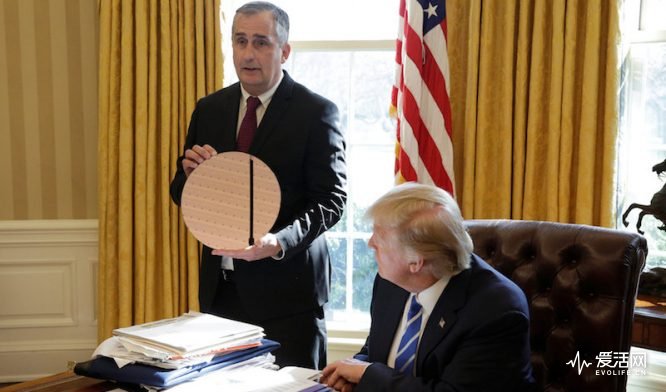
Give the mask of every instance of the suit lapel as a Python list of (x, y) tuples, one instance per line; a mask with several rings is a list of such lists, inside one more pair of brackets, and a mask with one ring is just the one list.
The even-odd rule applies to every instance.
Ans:
[(228, 87), (233, 90), (227, 101), (220, 104), (221, 123), (220, 140), (221, 144), (219, 147), (218, 152), (231, 151), (236, 150), (236, 136), (238, 125), (238, 120), (241, 96), (240, 84), (238, 82)]
[(250, 148), (249, 152), (254, 155), (259, 150), (266, 141), (271, 132), (279, 122), (279, 120), (284, 114), (288, 108), (294, 85), (294, 81), (285, 70), (282, 81), (276, 90), (264, 115), (258, 127)]
[(378, 276), (379, 284), (387, 287), (383, 290), (376, 291), (382, 297), (374, 303), (384, 305), (375, 311), (373, 309), (373, 320), (376, 314), (382, 316), (376, 318), (381, 321), (373, 326), (373, 331), (370, 332), (373, 337), (371, 351), (371, 360), (386, 363), (396, 333), (403, 315), (405, 304), (409, 296), (409, 292)]
[(446, 336), (451, 330), (455, 324), (458, 318), (457, 313), (464, 305), (466, 301), (469, 282), (472, 272), (472, 267), (451, 278), (435, 306), (428, 320), (422, 335), (417, 357), (416, 371), (419, 372), (426, 358)]

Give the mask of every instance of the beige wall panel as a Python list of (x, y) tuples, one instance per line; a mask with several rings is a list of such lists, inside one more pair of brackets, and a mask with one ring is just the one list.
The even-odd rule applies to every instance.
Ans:
[(56, 192), (58, 213), (59, 217), (74, 217), (72, 205), (73, 197), (72, 182), (73, 178), (71, 166), (73, 160), (72, 151), (72, 138), (71, 133), (76, 124), (71, 123), (70, 112), (70, 97), (72, 93), (70, 86), (70, 76), (68, 70), (69, 63), (79, 61), (75, 59), (71, 59), (68, 54), (69, 46), (75, 43), (68, 42), (67, 30), (65, 26), (68, 21), (66, 17), (66, 7), (62, 0), (52, 1), (50, 8), (52, 21), (51, 32), (51, 44), (52, 48), (51, 59), (54, 77), (52, 81), (54, 97), (53, 101), (55, 112), (54, 121), (57, 137), (55, 141), (55, 155), (54, 165), (58, 179)]
[[(39, 91), (37, 67), (36, 44), (35, 6), (34, 1), (19, 1), (19, 42), (21, 46), (20, 55), (22, 74), (21, 80), (23, 92), (22, 97), (23, 135), (18, 135), (20, 129), (11, 130), (18, 141), (22, 136), (23, 140), (14, 151), (14, 159), (21, 159), (25, 160), (24, 166), (25, 170), (24, 175), (26, 183), (26, 192), (22, 195), (26, 200), (28, 210), (26, 218), (37, 219), (43, 216), (41, 177), (42, 179), (41, 165), (42, 157), (39, 149), (40, 143), (40, 134), (43, 130), (40, 126), (39, 118), (41, 114), (38, 110), (38, 95)], [(17, 178), (21, 173), (15, 173)]]
[(88, 219), (97, 217), (97, 50), (98, 27), (97, 0), (0, 0), (0, 41), (0, 144), (0, 163), (6, 170), (1, 173), (0, 182), (7, 185), (0, 188), (0, 220), (51, 219)]
[(19, 216), (26, 220), (28, 213), (28, 209), (25, 194), (27, 193), (25, 160), (23, 156), (25, 149), (23, 105), (23, 97), (21, 53), (21, 48), (19, 30), (20, 26), (18, 4), (18, 0), (4, 0), (2, 4), (4, 9), (4, 22), (6, 51), (3, 55), (7, 60), (7, 66), (8, 74), (6, 87), (10, 98), (8, 102), (9, 122), (9, 127), (1, 132), (6, 132), (9, 139), (12, 180), (9, 187), (5, 188), (4, 192), (12, 192), (13, 204), (5, 206), (0, 206), (3, 212), (1, 216), (15, 219)]
[(68, 103), (70, 128), (69, 129), (69, 160), (70, 174), (68, 180), (72, 185), (67, 188), (72, 190), (71, 200), (73, 213), (72, 217), (76, 219), (85, 218), (86, 196), (88, 190), (85, 184), (85, 178), (86, 168), (90, 163), (86, 161), (85, 148), (85, 132), (83, 118), (83, 112), (87, 110), (82, 97), (83, 86), (82, 81), (81, 34), (80, 6), (79, 1), (65, 1), (65, 16), (66, 36), (67, 48), (67, 70), (69, 90)]
[(41, 164), (40, 171), (40, 179), (43, 191), (39, 196), (44, 211), (41, 217), (47, 219), (54, 219), (57, 210), (56, 203), (59, 197), (53, 197), (57, 179), (55, 164), (55, 139), (53, 97), (53, 83), (54, 77), (52, 60), (50, 55), (52, 51), (51, 36), (51, 20), (48, 4), (40, 0), (36, 5), (34, 12), (35, 17), (37, 73), (38, 104), (37, 109), (39, 125), (39, 144), (34, 146), (34, 150), (39, 154)]
[(98, 113), (97, 107), (98, 99), (97, 79), (98, 59), (98, 42), (99, 36), (97, 6), (97, 1), (79, 0), (81, 10), (79, 15), (80, 21), (81, 53), (80, 51), (82, 94), (83, 110), (81, 111), (83, 116), (83, 127), (84, 147), (82, 153), (87, 164), (82, 167), (86, 170), (83, 182), (86, 186), (85, 203), (86, 218), (92, 218), (97, 217), (97, 151), (98, 135), (97, 131)]
[[(7, 40), (6, 28), (0, 28), (0, 167), (4, 169), (0, 171), (0, 184), (3, 184), (4, 190), (0, 191), (0, 206), (14, 206), (13, 196), (12, 177), (11, 142), (9, 132), (10, 127), (9, 110), (9, 101), (10, 99), (8, 85), (8, 65), (6, 40)], [(5, 19), (5, 7), (0, 3), (0, 26), (6, 26)]]
[(0, 302), (0, 329), (5, 328), (61, 326), (70, 326), (74, 324), (73, 318), (74, 312), (74, 297), (72, 293), (73, 286), (74, 260), (56, 260), (42, 261), (34, 260), (17, 260), (8, 262), (0, 261), (0, 298), (12, 298), (13, 300)]

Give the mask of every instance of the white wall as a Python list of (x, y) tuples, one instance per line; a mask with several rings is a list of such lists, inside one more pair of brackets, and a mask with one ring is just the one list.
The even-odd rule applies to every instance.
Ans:
[(96, 345), (95, 288), (97, 264), (97, 220), (72, 221), (66, 220), (39, 221), (34, 220), (20, 221), (0, 221), (0, 383), (31, 379), (67, 370), (68, 361), (80, 361), (89, 358)]
[[(98, 261), (98, 237), (97, 220), (26, 220), (22, 221), (0, 221), (0, 383), (28, 380), (64, 371), (71, 362), (88, 360), (96, 346), (97, 327), (96, 316), (96, 284)], [(353, 331), (329, 331), (329, 361), (348, 357), (358, 351), (365, 338), (365, 333)]]

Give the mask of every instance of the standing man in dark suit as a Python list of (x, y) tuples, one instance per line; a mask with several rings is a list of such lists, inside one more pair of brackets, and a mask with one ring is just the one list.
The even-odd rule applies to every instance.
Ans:
[[(337, 108), (333, 103), (295, 82), (282, 68), (290, 53), (288, 15), (281, 9), (268, 2), (250, 2), (237, 9), (232, 28), (233, 59), (239, 82), (200, 99), (192, 115), (183, 154), (178, 160), (177, 171), (171, 185), (171, 196), (175, 203), (180, 204), (182, 190), (188, 176), (199, 164), (218, 153), (237, 150), (246, 151), (264, 161), (276, 175), (281, 191), (281, 205), (275, 224), (268, 234), (256, 240), (255, 245), (239, 250), (213, 250), (203, 247), (200, 276), (199, 300), (202, 311), (263, 326), (268, 338), (278, 341), (282, 346), (276, 353), (276, 361), (280, 366), (291, 365), (321, 369), (326, 363), (326, 334), (323, 305), (327, 302), (330, 288), (330, 263), (324, 233), (340, 219), (346, 200), (345, 142), (338, 127), (339, 115)], [(259, 101), (254, 122), (258, 124), (252, 140), (236, 140), (251, 100)]]
[(324, 369), (321, 381), (338, 390), (371, 391), (395, 390), (400, 391), (530, 391), (533, 383), (530, 360), (528, 308), (524, 293), (513, 283), (472, 253), (473, 243), (465, 229), (458, 205), (447, 192), (432, 186), (408, 183), (394, 188), (373, 204), (367, 213), (374, 221), (373, 233), (368, 245), (374, 249), (378, 266), (378, 273), (373, 290), (370, 333), (361, 351), (353, 358), (335, 362)]

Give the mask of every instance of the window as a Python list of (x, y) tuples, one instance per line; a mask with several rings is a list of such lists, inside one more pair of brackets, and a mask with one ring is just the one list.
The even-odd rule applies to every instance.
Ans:
[[(294, 0), (273, 0), (290, 15), (290, 41), (292, 52), (285, 68), (295, 80), (336, 103), (341, 113), (341, 127), (347, 141), (348, 189), (347, 207), (341, 221), (326, 233), (333, 268), (331, 297), (327, 309), (328, 326), (337, 329), (367, 328), (369, 324), (369, 308), (372, 286), (376, 270), (374, 253), (366, 246), (372, 227), (364, 219), (365, 210), (371, 203), (393, 186), (393, 176), (395, 137), (395, 124), (389, 117), (390, 94), (395, 70), (394, 55), (398, 18), (397, 1), (393, 7), (380, 0), (353, 1), (349, 0), (328, 1), (318, 0), (305, 3)], [(223, 35), (227, 40), (235, 10), (245, 1), (229, 1), (222, 3), (227, 25), (223, 30)], [(225, 85), (237, 81), (230, 54), (225, 58)], [(230, 45), (227, 41), (225, 52), (231, 53)]]
[(393, 185), (392, 173), (394, 144), (394, 129), (388, 118), (388, 111), (393, 72), (392, 51), (346, 50), (327, 51), (323, 48), (294, 51), (286, 68), (298, 80), (310, 88), (336, 102), (341, 114), (341, 127), (345, 135), (347, 144), (348, 184), (348, 198), (347, 207), (341, 221), (326, 234), (331, 254), (333, 271), (331, 299), (328, 305), (328, 318), (332, 321), (349, 321), (350, 317), (363, 319), (367, 315), (376, 268), (373, 253), (366, 245), (372, 228), (363, 219), (364, 211), (369, 204)]
[[(652, 171), (652, 167), (666, 158), (666, 19), (662, 17), (666, 12), (666, 2), (659, 0), (625, 0), (622, 4), (622, 28), (623, 36), (621, 54), (619, 125), (618, 172), (618, 227), (623, 227), (622, 215), (632, 203), (649, 204), (653, 195), (666, 185), (666, 176), (658, 176)], [(652, 216), (646, 215), (642, 221), (641, 227), (648, 241), (649, 251), (646, 268), (666, 267), (666, 232), (658, 228), (664, 224)], [(640, 210), (635, 208), (627, 217), (629, 230), (635, 230)]]

